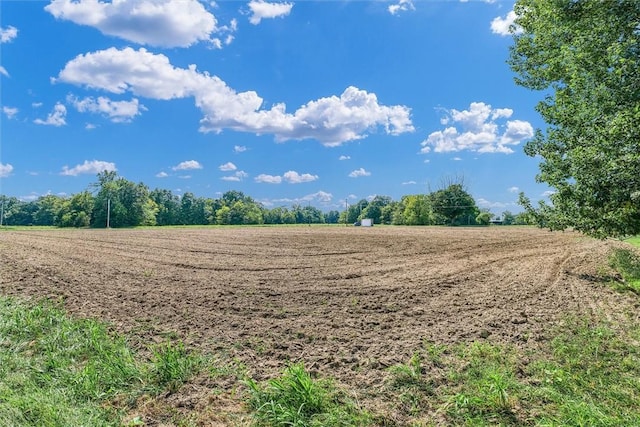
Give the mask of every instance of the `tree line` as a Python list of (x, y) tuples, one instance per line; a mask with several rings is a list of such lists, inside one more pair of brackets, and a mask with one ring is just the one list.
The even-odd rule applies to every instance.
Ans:
[[(218, 199), (198, 197), (189, 191), (180, 196), (165, 189), (150, 190), (144, 183), (135, 183), (117, 175), (115, 171), (104, 171), (97, 175), (97, 181), (86, 190), (68, 197), (46, 195), (32, 201), (22, 201), (14, 197), (0, 196), (2, 211), (2, 225), (22, 226), (27, 225), (69, 227), (124, 227), (180, 225), (247, 225), (270, 224), (352, 224), (364, 218), (371, 218), (375, 224), (414, 225), (488, 225), (493, 216), (490, 212), (478, 208), (475, 201), (461, 183), (453, 183), (442, 189), (429, 194), (407, 195), (396, 201), (387, 196), (377, 196), (370, 200), (363, 199), (353, 204), (347, 204), (342, 212), (335, 210), (324, 212), (310, 205), (295, 204), (290, 207), (275, 207), (270, 209), (239, 191), (227, 191)], [(507, 211), (501, 216), (504, 224), (522, 224), (529, 222), (525, 214), (514, 215)]]

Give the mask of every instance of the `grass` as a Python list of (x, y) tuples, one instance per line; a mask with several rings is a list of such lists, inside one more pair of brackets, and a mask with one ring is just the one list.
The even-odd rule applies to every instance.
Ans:
[(135, 409), (135, 402), (139, 397), (175, 391), (203, 366), (203, 358), (189, 352), (180, 344), (165, 344), (154, 348), (151, 360), (140, 357), (129, 348), (124, 338), (109, 331), (106, 325), (94, 320), (69, 318), (63, 311), (49, 303), (31, 305), (6, 297), (0, 297), (0, 426), (62, 426), (75, 425), (98, 426), (119, 426), (123, 415)]
[(249, 397), (248, 404), (254, 415), (255, 425), (260, 426), (290, 426), (294, 427), (321, 426), (349, 426), (368, 425), (370, 421), (368, 414), (359, 408), (329, 380), (314, 380), (306, 370), (303, 364), (292, 364), (285, 369), (281, 376), (260, 384), (251, 379), (245, 380), (249, 390)]
[(615, 248), (609, 258), (609, 265), (620, 273), (623, 280), (621, 284), (617, 282), (613, 284), (616, 289), (623, 291), (628, 290), (640, 295), (640, 256), (637, 251), (625, 248)]
[(439, 346), (434, 358), (433, 345), (420, 349), (407, 364), (389, 368), (390, 378), (388, 385), (395, 393), (398, 413), (409, 414), (404, 425), (428, 425), (437, 424), (477, 426), (514, 425), (565, 426), (640, 426), (640, 354), (637, 343), (640, 338), (640, 324), (628, 325), (624, 332), (603, 321), (569, 318), (554, 333), (555, 338), (539, 351), (527, 353), (513, 346), (477, 342), (466, 344)]

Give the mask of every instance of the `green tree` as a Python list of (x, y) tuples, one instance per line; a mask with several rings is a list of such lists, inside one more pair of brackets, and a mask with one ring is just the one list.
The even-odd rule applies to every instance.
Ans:
[(516, 218), (514, 214), (507, 210), (502, 213), (502, 224), (505, 225), (511, 225), (515, 224)]
[(85, 192), (78, 193), (63, 201), (58, 212), (58, 218), (56, 225), (63, 227), (88, 227), (90, 224), (91, 217), (94, 207), (94, 199), (90, 192), (84, 191)]
[(422, 194), (412, 195), (403, 196), (401, 200), (402, 205), (404, 208), (401, 215), (402, 224), (407, 225), (429, 225), (433, 224), (433, 211), (431, 202), (429, 196)]
[(490, 212), (486, 211), (481, 211), (476, 217), (474, 222), (478, 225), (485, 225), (483, 226), (489, 225), (491, 220), (493, 216)]
[(434, 213), (443, 218), (451, 225), (465, 224), (470, 223), (472, 218), (476, 218), (477, 214), (479, 213), (474, 199), (465, 189), (463, 184), (459, 183), (455, 183), (448, 186), (429, 195)]
[(545, 91), (544, 98), (536, 107), (548, 126), (546, 130), (538, 130), (534, 138), (525, 145), (526, 154), (541, 157), (540, 170), (537, 180), (548, 184), (557, 191), (550, 198), (552, 205), (542, 203), (536, 210), (525, 196), (520, 199), (538, 224), (554, 229), (564, 229), (569, 227), (599, 238), (640, 234), (640, 113), (640, 2), (635, 0), (579, 1), (563, 0), (518, 0), (514, 8), (517, 16), (516, 23), (523, 31), (515, 36), (509, 60), (518, 84), (533, 90)]
[(179, 223), (180, 215), (180, 198), (169, 190), (161, 189), (154, 189), (150, 194), (150, 198), (155, 202), (158, 209), (156, 216), (156, 225), (174, 225)]
[(136, 184), (119, 176), (113, 171), (105, 171), (98, 174), (98, 183), (92, 185), (98, 189), (95, 199), (91, 225), (95, 227), (102, 227), (106, 226), (108, 215), (110, 227), (129, 227), (141, 225), (154, 225), (158, 206), (150, 198), (150, 193), (148, 187), (142, 183)]
[(62, 197), (54, 195), (46, 195), (39, 198), (36, 203), (37, 209), (33, 215), (33, 225), (48, 226), (58, 225), (59, 222), (60, 210), (64, 202)]

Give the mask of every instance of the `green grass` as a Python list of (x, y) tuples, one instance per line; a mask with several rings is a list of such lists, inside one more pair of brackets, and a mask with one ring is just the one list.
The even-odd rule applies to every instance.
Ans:
[(513, 346), (477, 342), (466, 344), (439, 346), (436, 358), (428, 348), (422, 348), (407, 364), (391, 368), (389, 386), (395, 393), (398, 413), (409, 414), (406, 425), (428, 425), (445, 420), (448, 425), (487, 426), (506, 425), (575, 426), (640, 426), (640, 349), (637, 345), (640, 335), (640, 324), (627, 325), (626, 331), (621, 331), (606, 322), (569, 318), (555, 332), (555, 338), (535, 353), (526, 353)]
[(613, 283), (614, 288), (623, 291), (628, 290), (640, 295), (640, 256), (638, 251), (625, 248), (615, 248), (609, 257), (609, 265), (620, 273), (623, 279), (622, 283), (616, 282)]
[(203, 366), (203, 358), (186, 351), (182, 345), (167, 344), (154, 348), (152, 360), (147, 360), (135, 354), (128, 346), (124, 338), (109, 331), (106, 325), (91, 319), (71, 319), (61, 310), (49, 303), (29, 304), (5, 297), (0, 297), (0, 426), (119, 426), (125, 413), (133, 410), (137, 398), (176, 390)]
[(636, 236), (631, 238), (625, 240), (625, 241), (634, 245), (638, 247), (640, 247), (640, 236)]
[(297, 427), (318, 426), (353, 426), (368, 425), (370, 422), (368, 414), (359, 408), (328, 380), (313, 380), (302, 364), (294, 364), (287, 367), (281, 376), (260, 384), (251, 379), (246, 380), (249, 391), (249, 397), (248, 404), (254, 414), (255, 424), (259, 426), (293, 426)]

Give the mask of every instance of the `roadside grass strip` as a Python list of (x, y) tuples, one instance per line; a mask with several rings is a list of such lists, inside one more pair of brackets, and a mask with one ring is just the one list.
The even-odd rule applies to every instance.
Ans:
[(203, 366), (202, 358), (186, 351), (182, 345), (164, 344), (154, 348), (151, 360), (145, 360), (134, 353), (128, 346), (125, 338), (109, 331), (105, 324), (89, 319), (73, 319), (47, 301), (33, 305), (5, 297), (0, 297), (0, 426), (118, 426), (126, 412), (130, 411), (138, 398), (146, 394), (152, 396), (166, 391), (173, 392)]

